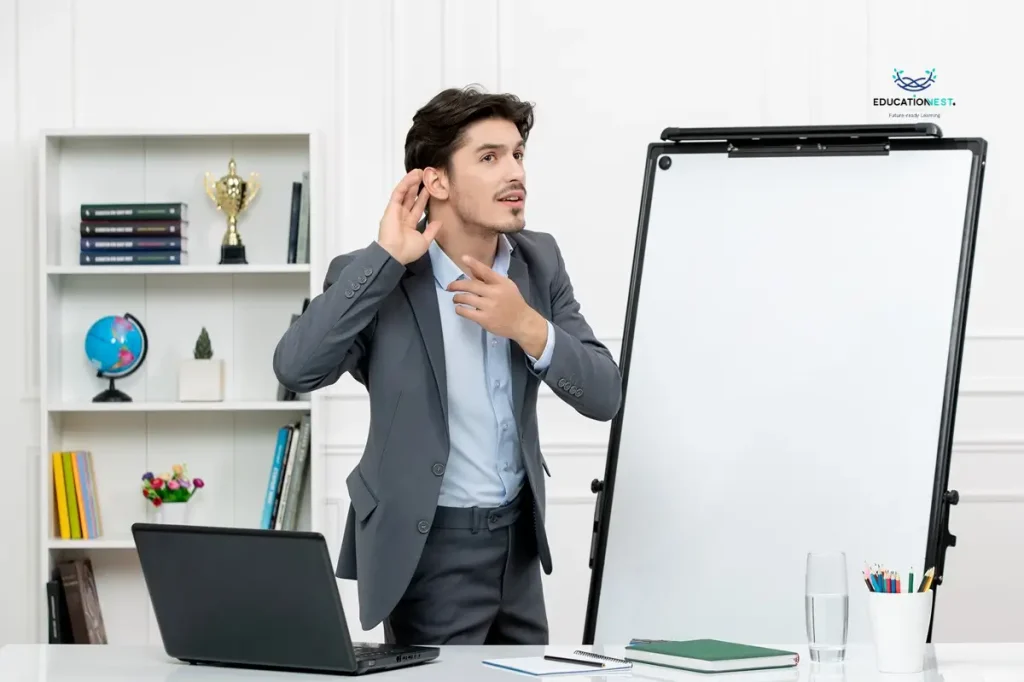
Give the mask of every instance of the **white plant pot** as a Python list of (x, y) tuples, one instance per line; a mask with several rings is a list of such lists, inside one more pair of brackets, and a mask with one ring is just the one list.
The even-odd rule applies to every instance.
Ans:
[(165, 502), (156, 508), (156, 522), (162, 524), (187, 525), (189, 516), (189, 502)]
[(179, 400), (184, 402), (219, 401), (224, 400), (224, 360), (215, 359), (187, 359), (182, 362), (179, 372)]

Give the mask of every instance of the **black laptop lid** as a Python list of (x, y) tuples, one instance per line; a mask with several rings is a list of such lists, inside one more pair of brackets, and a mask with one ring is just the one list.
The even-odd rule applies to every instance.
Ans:
[(143, 572), (167, 655), (186, 661), (255, 666), (331, 670), (355, 670), (356, 664), (346, 621), (326, 544), (320, 534), (312, 533), (136, 523), (132, 529)]

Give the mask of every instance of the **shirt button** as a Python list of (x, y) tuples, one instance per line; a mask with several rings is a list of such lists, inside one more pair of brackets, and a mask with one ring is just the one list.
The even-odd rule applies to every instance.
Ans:
[(500, 387), (500, 380), (495, 380), (494, 383), (495, 388)]
[(493, 339), (491, 342), (492, 347), (493, 346), (496, 346), (498, 342), (497, 339)]
[(508, 429), (508, 425), (507, 423), (503, 423), (502, 426), (502, 430), (505, 431)]

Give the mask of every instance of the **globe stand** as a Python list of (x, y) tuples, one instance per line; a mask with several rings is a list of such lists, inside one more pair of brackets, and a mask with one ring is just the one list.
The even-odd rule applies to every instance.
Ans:
[[(109, 387), (95, 396), (91, 402), (132, 402), (132, 398), (127, 394), (115, 387), (115, 380), (109, 377)], [(99, 374), (100, 377), (103, 378), (103, 374)]]

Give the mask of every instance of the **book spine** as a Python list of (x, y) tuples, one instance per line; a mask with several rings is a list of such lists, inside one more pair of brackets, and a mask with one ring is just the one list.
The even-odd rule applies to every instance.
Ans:
[(310, 263), (309, 238), (310, 208), (310, 191), (309, 172), (307, 171), (302, 173), (302, 195), (300, 207), (297, 252), (297, 262), (304, 263)]
[(82, 586), (79, 579), (76, 562), (72, 561), (59, 563), (60, 576), (68, 610), (71, 633), (67, 641), (79, 644), (85, 644), (89, 642), (89, 625), (82, 597)]
[(284, 530), (296, 530), (298, 523), (298, 516), (304, 484), (305, 472), (309, 451), (311, 431), (310, 415), (306, 414), (302, 418), (300, 424), (298, 449), (291, 478), (288, 484), (288, 503), (285, 509), (285, 515), (282, 526)]
[(287, 263), (292, 264), (297, 263), (298, 247), (298, 239), (300, 215), (300, 210), (302, 198), (302, 184), (298, 182), (292, 182), (292, 190), (289, 233), (287, 255)]
[(80, 236), (85, 237), (118, 236), (168, 236), (187, 237), (188, 223), (182, 220), (122, 221), (86, 220), (80, 223)]
[(288, 426), (282, 426), (278, 432), (275, 453), (270, 472), (260, 526), (263, 529), (270, 529), (276, 501), (278, 482), (283, 464), (289, 436)]
[(49, 580), (46, 585), (48, 608), (48, 640), (49, 644), (60, 644), (62, 635), (61, 631), (60, 614), (60, 588), (57, 580)]
[(105, 251), (101, 252), (80, 252), (80, 265), (86, 266), (97, 265), (173, 265), (184, 264), (187, 260), (187, 254), (176, 251)]
[(138, 237), (84, 238), (80, 240), (81, 251), (88, 252), (118, 251), (127, 250), (150, 251), (187, 251), (187, 240), (179, 237), (169, 237), (163, 238), (146, 236)]
[(187, 203), (122, 203), (100, 204), (81, 204), (80, 209), (81, 220), (93, 220), (98, 219), (113, 220), (168, 219), (183, 220), (187, 218)]

